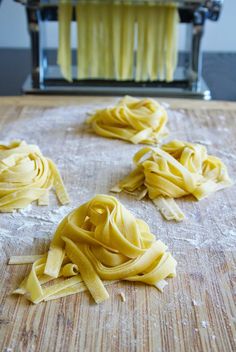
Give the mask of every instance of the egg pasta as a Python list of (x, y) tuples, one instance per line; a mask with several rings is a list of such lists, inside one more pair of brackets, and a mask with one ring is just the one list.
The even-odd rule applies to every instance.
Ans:
[(136, 144), (140, 143), (151, 144), (157, 144), (162, 138), (166, 136), (168, 131), (166, 125), (168, 118), (166, 110), (155, 100), (150, 98), (138, 99), (128, 96), (124, 96), (114, 107), (97, 110), (95, 114), (91, 115), (87, 121), (91, 126), (94, 132), (102, 136), (109, 138), (118, 138)]
[[(33, 264), (29, 274), (13, 293), (23, 294), (35, 304), (41, 302), (88, 290), (97, 304), (110, 298), (105, 286), (118, 280), (139, 281), (156, 287), (161, 291), (166, 283), (166, 278), (176, 276), (176, 261), (168, 251), (166, 245), (155, 237), (150, 231), (149, 226), (143, 221), (134, 217), (115, 197), (104, 195), (98, 195), (74, 210), (62, 220), (57, 229), (50, 245), (49, 252), (43, 257), (36, 260)], [(44, 285), (55, 279), (55, 281), (51, 286)]]
[(214, 156), (208, 154), (206, 148), (199, 144), (194, 144), (177, 140), (173, 140), (159, 148), (144, 147), (135, 154), (133, 159), (135, 168), (130, 175), (121, 180), (117, 186), (112, 189), (115, 192), (125, 191), (137, 195), (142, 198), (147, 194), (167, 220), (173, 220), (181, 221), (184, 217), (183, 213), (174, 201), (175, 198), (179, 198), (190, 194), (194, 196), (198, 201), (221, 189), (231, 186), (232, 182), (229, 177), (226, 167), (220, 159)]
[[(179, 16), (176, 4), (157, 3), (150, 1), (143, 3), (132, 3), (120, 1), (110, 2), (86, 0), (75, 3), (77, 27), (77, 78), (82, 80), (87, 79), (103, 79), (123, 81), (131, 80), (140, 81), (173, 81), (175, 70), (177, 66), (178, 42), (178, 30)], [(58, 60), (64, 78), (71, 81), (72, 77), (71, 70), (71, 32), (70, 25), (72, 18), (72, 0), (61, 0), (59, 4), (59, 37)]]
[(30, 145), (23, 141), (13, 141), (8, 145), (0, 144), (0, 212), (11, 212), (17, 209), (21, 209), (27, 206), (32, 202), (37, 200), (39, 205), (49, 205), (49, 192), (52, 187), (54, 187), (58, 198), (61, 204), (65, 204), (69, 202), (69, 198), (58, 170), (52, 160), (43, 156), (39, 148), (35, 145)]

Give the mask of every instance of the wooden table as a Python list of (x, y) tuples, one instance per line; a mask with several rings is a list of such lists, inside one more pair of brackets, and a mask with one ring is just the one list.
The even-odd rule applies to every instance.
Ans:
[[(178, 224), (164, 221), (149, 200), (137, 201), (131, 196), (121, 194), (117, 197), (137, 216), (147, 221), (155, 234), (167, 244), (178, 262), (177, 278), (169, 280), (169, 285), (162, 294), (154, 288), (140, 284), (120, 282), (109, 287), (110, 300), (95, 306), (88, 292), (33, 306), (23, 298), (10, 294), (30, 269), (26, 266), (7, 266), (7, 260), (11, 255), (43, 253), (47, 250), (49, 241), (60, 219), (72, 208), (86, 201), (96, 193), (108, 193), (111, 186), (131, 170), (131, 157), (140, 147), (116, 140), (109, 140), (89, 133), (85, 124), (86, 113), (96, 106), (113, 102), (115, 98), (81, 97), (28, 97), (0, 98), (0, 138), (5, 141), (18, 138), (38, 144), (45, 155), (52, 157), (59, 167), (71, 197), (71, 205), (59, 208), (53, 193), (49, 207), (34, 206), (22, 212), (11, 214), (0, 214), (1, 273), (0, 290), (0, 350), (5, 352), (74, 351), (83, 352), (108, 351), (199, 352), (217, 351), (222, 352), (236, 351), (235, 328), (236, 316), (233, 295), (235, 291), (234, 271), (236, 227), (236, 192), (235, 187), (221, 191), (200, 203), (188, 198), (178, 201), (187, 216), (187, 221)], [(231, 177), (235, 180), (236, 170), (236, 103), (210, 102), (164, 99), (169, 105), (169, 127), (172, 137), (206, 144), (210, 152), (221, 157), (228, 166)], [(122, 302), (120, 292), (125, 294), (126, 302)]]

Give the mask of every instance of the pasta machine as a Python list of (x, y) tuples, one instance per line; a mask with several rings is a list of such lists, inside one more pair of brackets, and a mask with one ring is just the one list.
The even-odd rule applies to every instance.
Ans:
[[(137, 81), (130, 79), (125, 81), (117, 79), (107, 79), (103, 77), (99, 77), (99, 79), (78, 79), (76, 76), (76, 67), (72, 65), (72, 81), (65, 80), (60, 72), (58, 65), (48, 63), (48, 51), (46, 46), (45, 33), (45, 23), (48, 21), (58, 21), (58, 11), (59, 1), (53, 0), (14, 0), (26, 6), (28, 26), (31, 42), (32, 66), (31, 74), (27, 79), (23, 87), (24, 93), (59, 94), (86, 94), (109, 95), (120, 95), (127, 94), (157, 96), (198, 98), (208, 100), (211, 98), (211, 94), (207, 86), (202, 77), (202, 59), (201, 44), (206, 20), (217, 21), (221, 12), (223, 0), (110, 0), (99, 0), (101, 3), (114, 2), (150, 5), (150, 3), (171, 4), (175, 4), (178, 8), (180, 24), (186, 24), (187, 29), (186, 48), (184, 55), (178, 52), (178, 64), (172, 81), (160, 80), (151, 81), (148, 79)], [(71, 0), (73, 7), (72, 20), (76, 20), (75, 8), (77, 3), (84, 0)], [(86, 0), (94, 4), (95, 0)]]

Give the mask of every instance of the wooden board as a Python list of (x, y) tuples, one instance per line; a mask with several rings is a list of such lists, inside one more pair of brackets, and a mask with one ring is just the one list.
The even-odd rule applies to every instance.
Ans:
[[(140, 147), (116, 140), (105, 139), (91, 134), (84, 123), (87, 113), (99, 105), (111, 103), (115, 98), (71, 97), (16, 97), (0, 99), (0, 139), (5, 141), (20, 138), (39, 145), (44, 154), (54, 159), (60, 170), (70, 193), (72, 201), (68, 207), (59, 208), (56, 200), (52, 193), (50, 207), (33, 207), (14, 215), (0, 214), (1, 275), (0, 288), (0, 350), (5, 352), (20, 351), (26, 352), (41, 351), (108, 351), (131, 352), (136, 351), (171, 352), (236, 351), (235, 328), (236, 316), (234, 300), (235, 280), (236, 191), (235, 187), (219, 192), (208, 199), (198, 202), (188, 198), (178, 202), (188, 217), (185, 222), (178, 224), (164, 221), (149, 200), (137, 202), (133, 197), (122, 194), (117, 197), (134, 213), (147, 221), (155, 234), (167, 244), (178, 262), (178, 273), (162, 294), (154, 288), (140, 284), (119, 282), (108, 288), (110, 299), (100, 305), (95, 305), (88, 293), (80, 294), (38, 305), (32, 305), (24, 299), (10, 294), (29, 270), (28, 266), (7, 266), (7, 259), (11, 255), (44, 253), (47, 249), (49, 241), (58, 222), (70, 209), (82, 203), (97, 193), (108, 193), (111, 186), (131, 170), (131, 157)], [(169, 105), (169, 127), (172, 138), (186, 139), (190, 141), (201, 141), (206, 144), (210, 152), (222, 158), (228, 166), (231, 177), (235, 180), (236, 170), (236, 104), (224, 102), (210, 102), (164, 99)], [(122, 302), (119, 292), (124, 292), (127, 302)]]

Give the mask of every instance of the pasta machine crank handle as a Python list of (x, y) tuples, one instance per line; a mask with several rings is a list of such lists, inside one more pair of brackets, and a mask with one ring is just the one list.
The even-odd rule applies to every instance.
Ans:
[(223, 0), (205, 0), (205, 7), (208, 9), (208, 13), (207, 18), (213, 21), (217, 21), (218, 20), (221, 13), (222, 8), (223, 4)]

